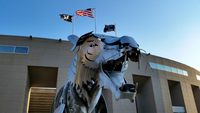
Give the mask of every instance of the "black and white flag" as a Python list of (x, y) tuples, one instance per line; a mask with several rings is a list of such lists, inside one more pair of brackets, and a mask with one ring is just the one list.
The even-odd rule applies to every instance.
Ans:
[(105, 25), (104, 30), (104, 32), (108, 32), (115, 31), (115, 25)]
[(73, 16), (72, 15), (64, 14), (60, 14), (60, 18), (64, 20), (65, 21), (72, 22), (72, 18)]

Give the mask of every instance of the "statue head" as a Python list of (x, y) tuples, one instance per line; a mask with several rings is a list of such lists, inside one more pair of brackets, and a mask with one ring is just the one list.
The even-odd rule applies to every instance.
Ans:
[(94, 34), (91, 32), (81, 36), (80, 38), (74, 35), (69, 36), (68, 39), (72, 42), (74, 46), (73, 46), (72, 50), (76, 50), (74, 49), (77, 48), (77, 53), (79, 57), (82, 64), (86, 67), (93, 69), (98, 69), (104, 74), (100, 76), (107, 76), (107, 78), (103, 77), (102, 81), (106, 81), (106, 82), (102, 82), (102, 86), (106, 86), (106, 85), (109, 80), (113, 87), (118, 89), (124, 84), (125, 84), (124, 76), (126, 71), (128, 67), (128, 61), (136, 62), (140, 61), (139, 60), (140, 53), (139, 46), (137, 43), (132, 37), (126, 36), (119, 37), (103, 35), (98, 34)]
[(75, 50), (73, 49), (78, 48), (78, 55), (82, 56), (81, 57), (81, 61), (82, 63), (90, 68), (97, 68), (101, 65), (99, 64), (107, 64), (107, 66), (105, 65), (103, 65), (107, 67), (109, 63), (110, 64), (114, 65), (114, 67), (108, 69), (111, 70), (113, 69), (117, 66), (116, 71), (118, 68), (118, 72), (120, 67), (118, 67), (117, 64), (121, 64), (124, 60), (126, 61), (130, 60), (134, 62), (138, 62), (140, 53), (139, 49), (139, 45), (137, 43), (132, 37), (126, 36), (119, 37), (109, 36), (104, 35), (94, 34), (91, 32), (90, 32), (86, 34), (81, 36), (80, 38), (74, 35), (70, 35), (68, 38), (71, 43), (73, 44), (73, 48), (70, 50)]

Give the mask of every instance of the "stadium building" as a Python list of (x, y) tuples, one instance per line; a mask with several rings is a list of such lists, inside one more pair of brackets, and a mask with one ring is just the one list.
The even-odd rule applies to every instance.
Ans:
[[(17, 36), (0, 35), (0, 113), (49, 113), (50, 111), (51, 105), (56, 92), (65, 82), (68, 68), (72, 59), (73, 55), (70, 49), (72, 45), (67, 41), (41, 38)], [(132, 103), (128, 100), (120, 100), (116, 101), (109, 90), (104, 90), (104, 98), (106, 98), (106, 105), (110, 113), (200, 113), (200, 72), (193, 68), (184, 64), (171, 60), (148, 54), (142, 54), (139, 64), (130, 62), (128, 71), (126, 75), (126, 79), (130, 84), (134, 81), (139, 83), (137, 98), (136, 96), (136, 102)]]

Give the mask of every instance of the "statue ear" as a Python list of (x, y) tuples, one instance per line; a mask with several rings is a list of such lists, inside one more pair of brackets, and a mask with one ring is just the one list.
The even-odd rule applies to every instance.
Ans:
[(71, 44), (72, 42), (73, 46), (71, 49), (72, 52), (75, 48), (76, 48), (78, 40), (79, 40), (79, 37), (75, 35), (70, 35), (69, 34), (68, 39), (70, 42)]

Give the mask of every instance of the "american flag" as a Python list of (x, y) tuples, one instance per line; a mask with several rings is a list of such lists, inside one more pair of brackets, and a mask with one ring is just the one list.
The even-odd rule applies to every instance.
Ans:
[(81, 10), (77, 10), (76, 13), (77, 16), (87, 16), (91, 18), (94, 18), (93, 14), (93, 10), (95, 9), (92, 8), (87, 8), (89, 9)]

